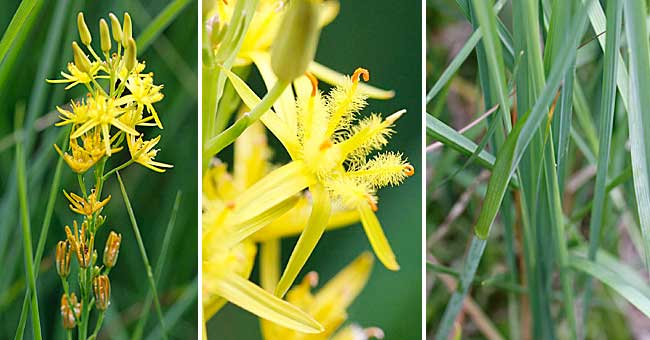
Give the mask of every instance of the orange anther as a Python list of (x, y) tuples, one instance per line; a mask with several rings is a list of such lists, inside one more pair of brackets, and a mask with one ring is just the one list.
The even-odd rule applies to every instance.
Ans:
[(230, 210), (234, 210), (235, 206), (235, 202), (234, 201), (230, 201), (226, 203), (226, 208)]
[(413, 166), (411, 164), (407, 164), (405, 165), (403, 170), (405, 175), (410, 177), (411, 176), (415, 174), (415, 170)]
[(322, 151), (323, 151), (333, 146), (332, 142), (328, 139), (327, 139), (319, 146), (319, 150)]
[(318, 81), (316, 77), (311, 73), (310, 72), (306, 72), (305, 74), (310, 81), (312, 86), (312, 90), (311, 95), (312, 97), (316, 96), (318, 89)]
[(373, 212), (376, 212), (378, 210), (378, 206), (377, 205), (374, 198), (371, 196), (370, 195), (366, 195), (366, 199), (371, 208)]
[(354, 72), (351, 78), (351, 79), (354, 83), (358, 83), (359, 81), (359, 77), (362, 76), (364, 81), (367, 82), (369, 81), (369, 72), (367, 69), (361, 68), (357, 68)]

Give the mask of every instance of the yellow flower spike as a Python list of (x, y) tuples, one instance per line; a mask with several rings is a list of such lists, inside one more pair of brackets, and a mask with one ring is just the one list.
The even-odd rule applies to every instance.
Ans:
[(109, 13), (109, 17), (111, 22), (112, 35), (114, 40), (119, 44), (123, 44), (122, 43), (123, 34), (120, 22), (116, 15), (112, 13)]
[(89, 73), (91, 69), (91, 63), (89, 59), (85, 53), (81, 49), (77, 43), (73, 40), (72, 44), (74, 63), (77, 68), (82, 72)]
[(395, 271), (399, 270), (400, 266), (397, 262), (394, 254), (379, 222), (371, 207), (371, 204), (360, 204), (358, 208), (364, 230), (375, 253), (384, 266), (389, 269)]
[(331, 204), (329, 195), (325, 188), (320, 184), (316, 184), (310, 187), (310, 191), (313, 197), (312, 211), (306, 225), (293, 250), (288, 263), (276, 288), (275, 293), (276, 296), (282, 297), (292, 285), (300, 271), (306, 262), (318, 242), (324, 231), (331, 211)]
[(81, 231), (78, 229), (78, 225), (76, 221), (73, 221), (74, 230), (74, 234), (71, 232), (70, 227), (66, 225), (65, 228), (66, 235), (72, 251), (75, 252), (79, 266), (82, 268), (87, 268), (90, 266), (93, 254), (94, 240), (94, 236), (91, 232), (89, 238), (86, 237), (87, 220), (82, 223)]
[(384, 332), (379, 328), (375, 327), (365, 328), (365, 329), (355, 324), (351, 324), (335, 334), (330, 340), (359, 340), (380, 339), (384, 339)]
[(64, 194), (71, 204), (70, 203), (69, 207), (73, 212), (89, 217), (93, 216), (96, 212), (100, 212), (103, 207), (110, 201), (111, 197), (109, 194), (107, 198), (102, 201), (97, 199), (95, 190), (93, 189), (91, 193), (87, 199), (79, 196), (74, 193), (68, 194), (64, 189)]
[[(309, 315), (287, 302), (276, 297), (249, 281), (237, 275), (233, 275), (217, 266), (204, 265), (203, 269), (204, 275), (214, 279), (209, 284), (209, 290), (215, 292), (229, 301), (263, 318), (288, 328), (304, 333), (318, 333), (323, 331), (323, 327)], [(204, 282), (204, 290), (206, 289)]]
[(102, 52), (107, 53), (109, 53), (111, 49), (111, 38), (107, 22), (102, 18), (100, 21), (99, 25), (100, 29), (100, 38), (101, 48)]
[(77, 16), (77, 22), (78, 30), (81, 42), (86, 46), (90, 45), (92, 41), (92, 37), (90, 32), (85, 22), (84, 16), (83, 12), (79, 12)]
[(154, 160), (159, 150), (154, 148), (160, 140), (161, 136), (157, 136), (156, 138), (146, 141), (140, 136), (136, 137), (132, 135), (127, 138), (128, 147), (132, 158), (135, 162), (140, 164), (154, 171), (161, 173), (167, 171), (164, 169), (173, 168), (173, 165), (168, 164), (155, 161)]

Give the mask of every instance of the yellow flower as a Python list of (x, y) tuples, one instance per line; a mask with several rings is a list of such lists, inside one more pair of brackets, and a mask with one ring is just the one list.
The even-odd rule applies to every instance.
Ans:
[(330, 339), (348, 318), (346, 310), (359, 294), (367, 282), (372, 268), (373, 256), (366, 251), (346, 267), (316, 292), (311, 292), (318, 284), (318, 273), (310, 272), (304, 277), (302, 282), (291, 289), (287, 294), (287, 301), (303, 309), (321, 323), (325, 329), (322, 333), (306, 335), (268, 322), (262, 322), (262, 331), (265, 339), (279, 339), (290, 340), (294, 339), (313, 340)]
[(83, 222), (80, 231), (76, 221), (73, 221), (74, 233), (71, 231), (70, 227), (66, 225), (65, 228), (67, 239), (70, 244), (70, 249), (76, 254), (78, 263), (81, 268), (87, 268), (91, 265), (94, 249), (94, 234), (87, 232), (87, 228), (88, 224), (86, 220)]
[(66, 65), (69, 73), (61, 72), (61, 74), (65, 79), (46, 80), (47, 82), (52, 83), (70, 83), (64, 88), (67, 90), (79, 84), (83, 84), (88, 85), (95, 79), (104, 78), (104, 79), (108, 77), (104, 76), (97, 76), (98, 71), (101, 69), (101, 63), (94, 61), (90, 63), (90, 68), (89, 72), (84, 72), (78, 69), (78, 68), (74, 63), (70, 62)]
[(97, 199), (95, 190), (93, 189), (86, 199), (77, 195), (73, 193), (68, 194), (64, 189), (64, 194), (71, 204), (70, 203), (69, 207), (72, 211), (81, 215), (87, 216), (89, 218), (93, 216), (96, 212), (100, 212), (103, 207), (110, 201), (111, 197), (110, 195), (102, 201)]
[(87, 114), (85, 121), (77, 123), (78, 125), (74, 129), (70, 137), (72, 139), (81, 137), (84, 134), (94, 128), (100, 129), (103, 140), (106, 155), (110, 156), (112, 151), (110, 130), (112, 125), (125, 133), (132, 135), (136, 135), (140, 134), (134, 128), (123, 123), (119, 118), (127, 110), (115, 104), (115, 100), (102, 94), (97, 94), (86, 99), (80, 106), (86, 106)]
[(330, 340), (366, 340), (374, 338), (379, 339), (383, 339), (385, 333), (379, 328), (375, 327), (365, 328), (365, 329), (356, 324), (351, 324), (335, 334)]
[[(364, 69), (357, 69), (344, 85), (334, 88), (326, 97), (318, 91), (316, 78), (299, 77), (294, 83), (297, 99), (293, 105), (283, 105), (284, 111), (276, 104), (275, 112), (269, 111), (260, 119), (284, 145), (293, 161), (275, 170), (237, 197), (229, 223), (236, 224), (271, 214), (284, 202), (308, 187), (312, 197), (312, 208), (307, 225), (301, 235), (276, 290), (276, 295), (282, 296), (293, 282), (320, 238), (331, 214), (332, 202), (357, 211), (371, 245), (379, 259), (388, 269), (397, 270), (399, 266), (374, 212), (377, 208), (376, 190), (387, 185), (398, 185), (407, 177), (414, 174), (414, 169), (399, 153), (389, 152), (370, 155), (384, 147), (393, 131), (392, 126), (405, 111), (396, 112), (383, 120), (377, 113), (361, 119), (360, 112), (366, 105), (366, 96), (358, 92), (359, 79), (369, 80), (369, 72)], [(248, 86), (234, 74), (226, 71), (235, 89), (248, 107), (253, 107), (261, 101)]]
[(159, 150), (154, 148), (160, 140), (160, 135), (151, 140), (146, 141), (140, 136), (136, 137), (132, 135), (127, 138), (127, 142), (132, 159), (136, 162), (156, 172), (166, 172), (165, 168), (172, 168), (174, 165), (153, 161)]
[(133, 102), (137, 103), (137, 112), (142, 113), (143, 108), (145, 106), (158, 127), (162, 129), (162, 124), (154, 107), (153, 104), (162, 100), (165, 96), (159, 91), (164, 87), (161, 85), (153, 85), (153, 73), (143, 74), (138, 74), (132, 76), (127, 79), (126, 86), (132, 94), (121, 97), (117, 105), (124, 103)]
[[(272, 169), (269, 160), (271, 153), (268, 147), (264, 130), (261, 124), (254, 124), (236, 140), (235, 147), (233, 176), (229, 173), (225, 164), (215, 160), (203, 177), (203, 197), (202, 202), (203, 220), (203, 300), (204, 318), (209, 320), (228, 300), (263, 318), (286, 327), (293, 324), (291, 328), (305, 333), (305, 325), (296, 328), (296, 320), (311, 326), (317, 325), (301, 311), (260, 288), (247, 280), (253, 267), (256, 253), (255, 241), (263, 241), (298, 233), (302, 230), (307, 219), (309, 207), (307, 196), (297, 196), (277, 209), (276, 213), (238, 225), (233, 225), (226, 223), (233, 210), (236, 199), (242, 192), (265, 176)], [(345, 223), (349, 224), (358, 221), (358, 214), (343, 210), (339, 211), (332, 220), (337, 223), (327, 227), (340, 227)], [(247, 234), (250, 228), (256, 228), (261, 225), (266, 227), (260, 231), (271, 230), (270, 234), (262, 234), (249, 238), (242, 238), (241, 234)], [(240, 287), (238, 292), (228, 290), (228, 285)], [(270, 224), (267, 223), (279, 214), (280, 218)], [(266, 306), (275, 306), (275, 312), (270, 312)], [(283, 221), (290, 221), (289, 225), (285, 226)], [(320, 328), (315, 326), (310, 332)]]

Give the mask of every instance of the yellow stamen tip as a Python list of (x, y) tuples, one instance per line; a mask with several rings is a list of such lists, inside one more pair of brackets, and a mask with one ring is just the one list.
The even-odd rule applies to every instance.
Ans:
[(368, 70), (363, 68), (357, 68), (354, 72), (351, 78), (353, 82), (354, 83), (358, 83), (359, 81), (360, 76), (362, 76), (364, 81), (367, 82), (368, 82), (370, 78)]
[(326, 150), (333, 146), (332, 142), (328, 139), (327, 139), (320, 145), (319, 150), (322, 151)]
[(399, 119), (402, 115), (406, 113), (406, 111), (407, 110), (403, 109), (392, 114), (386, 118), (386, 122), (387, 121), (392, 124)]
[(408, 164), (404, 165), (404, 174), (409, 177), (415, 174), (415, 170), (413, 166), (411, 164)]

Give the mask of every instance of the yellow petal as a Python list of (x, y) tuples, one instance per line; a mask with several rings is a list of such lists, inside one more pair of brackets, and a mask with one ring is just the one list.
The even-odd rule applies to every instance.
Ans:
[(399, 265), (396, 261), (395, 256), (391, 248), (379, 222), (376, 216), (368, 204), (362, 204), (358, 207), (363, 227), (371, 245), (376, 255), (386, 268), (395, 271), (400, 269)]
[(313, 198), (312, 210), (304, 230), (298, 240), (283, 274), (276, 288), (275, 293), (276, 296), (283, 296), (291, 286), (321, 237), (325, 229), (331, 210), (331, 203), (329, 194), (325, 188), (320, 184), (316, 184), (309, 188)]
[(234, 178), (242, 188), (247, 188), (251, 186), (263, 177), (269, 170), (269, 166), (268, 161), (271, 155), (271, 151), (268, 146), (265, 130), (262, 124), (258, 123), (254, 123), (245, 130), (240, 137), (235, 140), (234, 155)]
[(235, 224), (224, 228), (215, 228), (210, 230), (204, 234), (204, 243), (211, 244), (216, 244), (223, 249), (229, 248), (235, 245), (262, 228), (288, 211), (294, 206), (298, 199), (296, 196), (291, 196), (268, 209), (259, 212), (248, 219), (239, 221)]
[[(281, 142), (292, 157), (296, 155), (299, 148), (297, 136), (281, 118), (274, 112), (269, 110), (259, 118), (262, 122)], [(245, 82), (235, 74), (222, 67), (222, 71), (225, 72), (234, 88), (241, 98), (245, 105), (251, 108), (255, 107), (261, 100)]]
[[(251, 240), (261, 242), (278, 238), (290, 237), (300, 234), (304, 228), (310, 213), (310, 201), (305, 197), (301, 197), (294, 207), (288, 212), (277, 219), (266, 227), (260, 230), (251, 236)], [(339, 208), (333, 207), (326, 228), (327, 231), (346, 227), (359, 221), (359, 212), (355, 209), (351, 210), (343, 208)]]
[(280, 249), (281, 243), (279, 239), (274, 239), (263, 242), (261, 245), (260, 256), (260, 281), (262, 288), (272, 293), (279, 280), (280, 274), (281, 248)]
[(260, 317), (294, 330), (305, 333), (319, 333), (323, 331), (323, 327), (309, 315), (287, 302), (276, 297), (249, 281), (235, 274), (219, 270), (215, 270), (217, 277), (213, 284), (214, 291), (232, 303)]
[[(344, 85), (346, 77), (342, 74), (325, 66), (315, 62), (312, 62), (309, 67), (309, 71), (314, 74), (317, 78), (326, 82), (332, 85)], [(389, 99), (395, 96), (394, 91), (380, 89), (364, 83), (358, 83), (358, 91), (363, 94), (371, 98), (378, 99)]]
[(322, 27), (326, 26), (334, 20), (338, 14), (340, 9), (340, 5), (338, 1), (326, 1), (321, 4), (320, 15), (319, 26)]
[(252, 219), (293, 196), (313, 183), (317, 179), (308, 173), (304, 164), (302, 161), (294, 161), (273, 171), (242, 193), (236, 200), (231, 222), (233, 224), (238, 224)]

